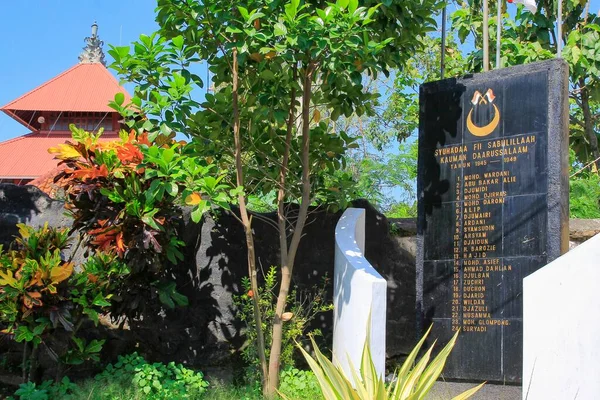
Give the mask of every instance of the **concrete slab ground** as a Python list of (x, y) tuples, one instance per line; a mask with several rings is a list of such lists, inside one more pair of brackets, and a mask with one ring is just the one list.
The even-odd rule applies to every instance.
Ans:
[[(522, 392), (522, 388), (519, 386), (510, 386), (490, 384), (487, 384), (470, 399), (475, 400), (521, 400)], [(436, 383), (426, 398), (428, 400), (450, 400), (455, 396), (477, 385), (476, 384), (470, 383), (442, 382), (441, 381)]]

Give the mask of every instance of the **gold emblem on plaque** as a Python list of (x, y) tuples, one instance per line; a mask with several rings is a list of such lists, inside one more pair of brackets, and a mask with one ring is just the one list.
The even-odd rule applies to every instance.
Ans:
[[(494, 104), (495, 96), (491, 88), (483, 95), (478, 91), (475, 92), (471, 101), (472, 107), (467, 118), (467, 127), (470, 133), (475, 136), (482, 137), (486, 136), (493, 132), (500, 122), (500, 112), (497, 106)], [(493, 106), (494, 116), (491, 122), (484, 126), (478, 126), (473, 121), (473, 112), (475, 108), (480, 106), (482, 104), (488, 104)]]

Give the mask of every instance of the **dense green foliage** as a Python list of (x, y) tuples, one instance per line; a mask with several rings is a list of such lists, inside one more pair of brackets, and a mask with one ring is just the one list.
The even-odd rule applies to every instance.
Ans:
[(126, 356), (119, 356), (118, 362), (107, 366), (105, 370), (94, 378), (100, 382), (122, 382), (133, 386), (134, 390), (142, 394), (148, 399), (191, 399), (200, 397), (206, 390), (208, 384), (203, 378), (203, 374), (189, 369), (181, 365), (172, 362), (168, 364), (156, 363), (149, 363), (136, 353)]
[[(113, 47), (109, 53), (116, 59), (113, 66), (125, 79), (137, 85), (131, 105), (117, 107), (127, 118), (141, 110), (149, 120), (128, 118), (131, 127), (170, 134), (173, 130), (192, 136), (199, 158), (213, 160), (228, 176), (223, 182), (240, 190), (237, 197), (247, 242), (250, 285), (255, 293), (253, 304), (260, 363), (266, 395), (273, 396), (278, 383), (282, 335), (282, 324), (297, 251), (311, 203), (343, 208), (347, 203), (346, 190), (348, 174), (338, 174), (346, 165), (344, 156), (357, 140), (334, 126), (340, 116), (372, 114), (374, 102), (378, 96), (363, 85), (363, 77), (389, 74), (390, 69), (399, 67), (412, 56), (420, 45), (419, 37), (435, 28), (432, 14), (441, 3), (433, 0), (382, 1), (339, 0), (335, 2), (252, 0), (240, 3), (223, 0), (204, 2), (189, 0), (159, 0), (157, 11), (158, 33), (148, 36), (142, 36), (131, 51), (129, 47)], [(277, 212), (282, 279), (272, 326), (272, 347), (267, 371), (259, 303), (252, 229), (246, 206), (248, 195), (272, 202)], [(192, 88), (208, 85), (192, 72), (194, 65), (204, 60), (212, 74), (211, 91), (202, 103), (191, 98)], [(299, 210), (287, 207), (288, 203), (299, 203)]]
[(17, 398), (21, 400), (37, 400), (68, 399), (73, 397), (73, 393), (77, 390), (77, 385), (70, 381), (68, 377), (64, 377), (60, 382), (56, 383), (52, 381), (45, 381), (40, 384), (29, 382), (23, 383), (14, 393)]
[(600, 218), (600, 175), (591, 173), (570, 179), (570, 214), (572, 218)]
[[(17, 400), (95, 400), (198, 399), (223, 400), (263, 400), (260, 387), (253, 383), (243, 386), (208, 384), (201, 372), (194, 371), (177, 364), (148, 363), (136, 353), (125, 356), (120, 356), (118, 362), (109, 365), (93, 379), (75, 384), (66, 377), (59, 382), (45, 381), (39, 384), (28, 382), (21, 385), (13, 395)], [(318, 400), (322, 397), (316, 378), (312, 372), (289, 367), (282, 371), (280, 391), (288, 400)]]
[[(351, 152), (347, 161), (348, 169), (356, 183), (354, 187), (354, 198), (366, 198), (388, 217), (393, 218), (416, 217), (416, 184), (418, 144), (416, 137), (419, 121), (419, 85), (427, 81), (439, 79), (440, 41), (439, 37), (427, 36), (420, 39), (422, 48), (388, 79), (380, 77), (369, 84), (382, 95), (374, 105), (374, 115), (354, 115), (344, 121), (343, 125), (350, 135), (358, 139), (359, 148)], [(447, 75), (460, 75), (465, 72), (465, 60), (451, 37), (448, 43), (446, 65)]]

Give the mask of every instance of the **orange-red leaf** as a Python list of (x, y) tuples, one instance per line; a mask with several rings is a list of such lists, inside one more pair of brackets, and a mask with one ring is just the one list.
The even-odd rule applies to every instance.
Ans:
[(102, 164), (99, 168), (95, 167), (82, 168), (78, 170), (73, 171), (72, 176), (74, 178), (83, 180), (92, 179), (100, 177), (108, 177), (108, 171), (106, 165)]
[(30, 282), (27, 284), (26, 288), (33, 286), (42, 282), (42, 272), (40, 271), (36, 271), (35, 275), (31, 278)]
[(43, 304), (41, 300), (42, 294), (38, 292), (26, 292), (24, 296), (23, 297), (23, 302), (24, 306), (30, 309), (34, 307), (35, 306), (40, 306)]
[(117, 149), (117, 156), (123, 164), (140, 163), (143, 159), (143, 155), (139, 149), (134, 145), (130, 143), (127, 143)]
[(362, 61), (358, 59), (353, 62), (356, 68), (359, 72), (363, 70), (363, 68)]
[(116, 240), (116, 236), (121, 231), (117, 228), (112, 226), (107, 228), (100, 228), (89, 231), (88, 234), (94, 237), (90, 244), (97, 246), (100, 250), (109, 250), (113, 244)]
[(123, 238), (123, 232), (119, 232), (116, 237), (116, 245), (117, 251), (120, 257), (122, 257), (125, 251), (125, 246)]
[(144, 144), (150, 146), (151, 144), (148, 138), (148, 134), (149, 133), (145, 132), (139, 135), (138, 134), (137, 142), (140, 144)]

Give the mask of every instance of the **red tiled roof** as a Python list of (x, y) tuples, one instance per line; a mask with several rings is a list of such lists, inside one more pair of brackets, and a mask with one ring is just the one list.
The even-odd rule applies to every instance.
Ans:
[(116, 112), (108, 106), (108, 102), (114, 99), (114, 95), (119, 91), (125, 95), (125, 105), (130, 101), (130, 97), (126, 90), (120, 86), (115, 77), (100, 63), (81, 64), (76, 65), (13, 101), (0, 108), (4, 112), (24, 125), (34, 130), (33, 126), (22, 118), (23, 112), (43, 111), (104, 112)]
[[(0, 143), (0, 178), (5, 179), (31, 179), (39, 177), (56, 168), (59, 160), (55, 160), (53, 154), (48, 153), (48, 149), (71, 139), (70, 133), (49, 133), (41, 132), (39, 133), (33, 133), (22, 136)], [(100, 140), (114, 140), (118, 138), (118, 134), (106, 132)]]
[(61, 192), (60, 183), (63, 179), (62, 177), (56, 184), (53, 179), (64, 169), (67, 167), (63, 164), (30, 181), (27, 185), (35, 186), (50, 197), (53, 198), (57, 198), (57, 195)]

